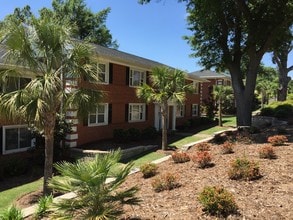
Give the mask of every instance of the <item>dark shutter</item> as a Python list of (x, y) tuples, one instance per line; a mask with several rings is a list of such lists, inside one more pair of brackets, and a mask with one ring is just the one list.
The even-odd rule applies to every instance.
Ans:
[(128, 122), (129, 106), (128, 104), (125, 104), (125, 121)]
[(129, 85), (129, 80), (130, 68), (128, 67), (126, 67), (126, 85)]
[(111, 124), (112, 122), (112, 104), (108, 104), (108, 124)]
[(150, 74), (150, 72), (148, 71), (146, 71), (146, 84), (150, 85), (148, 84), (150, 84), (150, 78), (149, 80)]
[(113, 63), (109, 63), (109, 84), (112, 84), (113, 82)]
[(193, 104), (191, 104), (191, 115), (190, 115), (192, 118), (193, 114)]
[(148, 118), (148, 105), (146, 105), (145, 108), (145, 119), (147, 122)]

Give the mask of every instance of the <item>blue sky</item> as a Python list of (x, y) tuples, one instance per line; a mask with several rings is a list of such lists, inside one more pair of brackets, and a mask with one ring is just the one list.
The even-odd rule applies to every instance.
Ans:
[[(144, 5), (137, 4), (137, 0), (85, 0), (86, 4), (93, 12), (97, 12), (102, 9), (110, 6), (111, 10), (107, 20), (107, 26), (110, 30), (114, 39), (117, 39), (119, 46), (119, 50), (157, 61), (189, 72), (199, 70), (203, 68), (197, 64), (197, 60), (189, 56), (192, 52), (186, 41), (182, 39), (182, 36), (192, 34), (187, 30), (185, 4), (180, 3), (176, 0), (163, 0), (159, 2), (154, 0), (150, 4)], [(0, 17), (0, 21), (7, 15), (13, 12), (14, 8), (29, 5), (35, 14), (43, 7), (51, 7), (51, 0), (44, 0), (40, 1), (32, 0), (0, 0), (1, 4)], [(263, 60), (266, 65), (273, 66), (270, 55), (266, 55)], [(288, 64), (293, 65), (293, 56), (291, 52)], [(289, 73), (293, 78), (293, 72)]]

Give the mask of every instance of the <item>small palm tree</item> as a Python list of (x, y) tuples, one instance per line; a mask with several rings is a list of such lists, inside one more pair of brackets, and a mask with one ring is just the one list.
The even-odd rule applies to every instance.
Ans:
[[(134, 163), (129, 163), (122, 168), (116, 166), (121, 156), (120, 150), (106, 155), (98, 155), (93, 159), (86, 159), (80, 160), (76, 163), (62, 162), (55, 165), (55, 168), (60, 172), (60, 176), (56, 176), (51, 179), (49, 185), (52, 188), (63, 193), (72, 192), (76, 192), (76, 197), (69, 199), (62, 199), (53, 203), (52, 211), (55, 218), (67, 216), (68, 220), (73, 218), (77, 219), (115, 219), (123, 213), (122, 204), (129, 204), (134, 205), (138, 204), (140, 200), (134, 196), (137, 191), (137, 187), (132, 187), (128, 189), (118, 189), (120, 185), (124, 182), (130, 171)], [(113, 181), (106, 181), (111, 177)]]
[(213, 89), (213, 95), (215, 99), (218, 104), (219, 112), (219, 126), (222, 126), (222, 110), (224, 101), (232, 98), (232, 88), (230, 86), (216, 85)]
[(8, 80), (17, 77), (28, 77), (32, 79), (25, 87), (13, 92), (4, 93), (0, 93), (0, 115), (12, 120), (20, 120), (34, 126), (45, 138), (44, 192), (45, 196), (51, 193), (47, 186), (48, 179), (52, 177), (53, 157), (54, 130), (57, 114), (60, 110), (65, 111), (69, 108), (77, 110), (78, 115), (84, 115), (96, 108), (102, 97), (102, 92), (97, 89), (93, 83), (93, 89), (79, 87), (72, 91), (65, 91), (63, 77), (73, 78), (80, 82), (80, 80), (86, 78), (94, 82), (98, 82), (98, 77), (91, 61), (94, 52), (90, 46), (81, 42), (74, 41), (71, 37), (71, 29), (67, 24), (61, 23), (53, 19), (49, 16), (43, 16), (40, 20), (32, 17), (29, 24), (25, 24), (12, 17), (8, 19), (1, 30), (1, 47), (5, 52), (5, 64), (0, 73), (1, 83), (6, 84)]
[(142, 99), (149, 103), (151, 102), (158, 103), (160, 107), (162, 119), (162, 149), (165, 150), (167, 149), (167, 125), (168, 103), (169, 101), (183, 103), (185, 99), (186, 92), (192, 92), (192, 86), (185, 83), (185, 73), (179, 70), (162, 67), (157, 67), (153, 69), (150, 79), (151, 85), (145, 84), (137, 89), (137, 96)]

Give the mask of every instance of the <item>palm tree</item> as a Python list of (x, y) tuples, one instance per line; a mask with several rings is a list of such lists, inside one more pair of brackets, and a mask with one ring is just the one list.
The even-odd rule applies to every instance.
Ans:
[(215, 99), (218, 104), (219, 112), (219, 126), (223, 126), (222, 123), (222, 110), (224, 101), (232, 98), (232, 88), (229, 86), (217, 85), (213, 87), (213, 95)]
[(62, 24), (48, 16), (45, 16), (40, 19), (32, 18), (29, 24), (24, 24), (13, 18), (8, 19), (1, 31), (1, 44), (5, 51), (5, 65), (1, 72), (2, 84), (14, 77), (22, 77), (27, 76), (32, 79), (24, 88), (11, 92), (0, 94), (0, 114), (11, 120), (19, 119), (37, 128), (38, 131), (44, 135), (45, 143), (44, 187), (43, 188), (45, 196), (51, 193), (47, 185), (48, 179), (52, 177), (53, 157), (54, 130), (57, 113), (62, 109), (63, 113), (68, 108), (77, 109), (78, 115), (84, 115), (88, 112), (96, 108), (102, 97), (102, 92), (96, 88), (90, 89), (80, 87), (71, 91), (65, 91), (63, 77), (74, 78), (80, 83), (81, 79), (87, 78), (94, 82), (98, 81), (96, 71), (91, 64), (91, 58), (94, 52), (90, 46), (81, 42), (74, 41), (71, 37), (71, 28), (66, 24)]
[[(53, 210), (53, 217), (62, 217), (66, 216), (69, 219), (97, 219), (115, 219), (123, 212), (121, 204), (127, 204), (134, 205), (138, 204), (140, 200), (134, 196), (138, 189), (137, 187), (132, 187), (128, 189), (123, 188), (117, 189), (125, 180), (129, 173), (134, 163), (128, 163), (123, 168), (116, 166), (122, 156), (119, 150), (105, 155), (98, 155), (93, 159), (85, 159), (77, 161), (75, 164), (67, 162), (56, 163), (55, 167), (59, 172), (61, 176), (54, 176), (50, 181), (49, 186), (58, 191), (64, 193), (71, 192), (75, 192), (76, 196), (70, 199), (61, 199), (53, 203), (52, 212)], [(107, 181), (110, 177), (113, 181)]]
[(162, 118), (162, 149), (165, 150), (167, 149), (167, 125), (168, 103), (169, 101), (183, 103), (185, 99), (186, 92), (190, 92), (192, 89), (191, 85), (187, 85), (185, 82), (185, 73), (179, 70), (161, 67), (154, 68), (150, 77), (150, 81), (151, 85), (144, 84), (137, 89), (137, 96), (144, 100), (148, 103), (153, 102), (159, 104)]

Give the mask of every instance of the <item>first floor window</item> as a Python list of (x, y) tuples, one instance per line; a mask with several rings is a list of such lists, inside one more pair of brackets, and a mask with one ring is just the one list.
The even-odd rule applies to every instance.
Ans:
[(223, 80), (217, 80), (216, 84), (219, 85), (223, 85)]
[(108, 104), (106, 103), (101, 103), (103, 104), (99, 104), (96, 111), (89, 114), (88, 119), (88, 125), (91, 126), (107, 125), (108, 123)]
[(192, 104), (192, 116), (198, 116), (198, 104)]
[(176, 112), (176, 117), (184, 117), (185, 107), (184, 105), (177, 105)]
[(129, 104), (129, 122), (144, 121), (145, 119), (146, 110), (146, 106), (145, 104), (135, 103), (131, 103), (133, 104)]
[(2, 142), (3, 150), (3, 154), (12, 153), (16, 152), (23, 151), (31, 147), (32, 147), (32, 135), (30, 131), (28, 129), (26, 125), (11, 125), (9, 126), (3, 126), (3, 144)]

